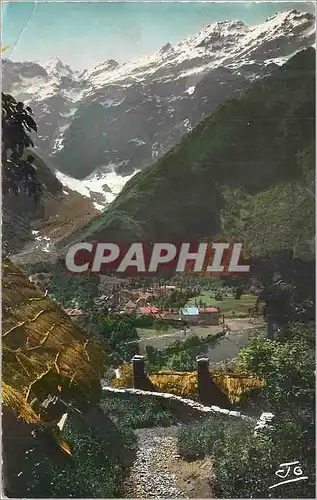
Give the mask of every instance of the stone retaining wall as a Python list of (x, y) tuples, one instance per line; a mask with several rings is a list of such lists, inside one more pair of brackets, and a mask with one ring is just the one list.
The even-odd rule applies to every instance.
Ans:
[(140, 389), (121, 389), (108, 386), (103, 386), (103, 393), (109, 393), (118, 395), (118, 397), (126, 397), (130, 395), (140, 396), (142, 399), (146, 398), (160, 402), (168, 403), (173, 412), (179, 416), (181, 420), (187, 420), (196, 419), (207, 415), (220, 414), (243, 419), (255, 422), (258, 420), (241, 414), (240, 412), (228, 410), (214, 405), (210, 406), (206, 406), (202, 404), (189, 399), (182, 398), (173, 394), (142, 390)]

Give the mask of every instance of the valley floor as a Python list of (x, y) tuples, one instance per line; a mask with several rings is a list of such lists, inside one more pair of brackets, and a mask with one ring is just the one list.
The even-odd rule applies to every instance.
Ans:
[[(191, 335), (196, 335), (199, 337), (205, 337), (210, 334), (215, 334), (222, 330), (222, 325), (216, 325), (214, 326), (191, 326), (189, 331), (184, 338), (183, 330), (170, 329), (166, 332), (159, 331), (152, 329), (138, 329), (138, 333), (141, 339), (139, 342), (140, 354), (145, 353), (145, 345), (150, 345), (159, 349), (165, 348), (172, 343), (178, 340), (183, 340)], [(229, 318), (225, 320), (230, 329), (230, 333), (226, 337), (234, 340), (234, 343), (243, 337), (247, 335), (247, 331), (256, 328), (262, 328), (266, 325), (262, 319), (257, 319), (257, 320), (246, 318)]]

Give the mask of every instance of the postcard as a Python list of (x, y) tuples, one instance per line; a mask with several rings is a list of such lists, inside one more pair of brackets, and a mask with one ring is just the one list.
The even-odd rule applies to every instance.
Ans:
[(2, 406), (2, 496), (8, 498), (187, 498), (315, 498), (315, 89), (316, 33), (315, 2), (224, 1), (28, 2), (2, 2)]

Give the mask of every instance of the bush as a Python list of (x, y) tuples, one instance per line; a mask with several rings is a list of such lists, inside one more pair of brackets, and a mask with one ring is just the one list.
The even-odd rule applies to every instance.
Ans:
[[(294, 420), (290, 414), (290, 419), (279, 423), (274, 429), (266, 431), (256, 437), (250, 429), (244, 429), (231, 425), (227, 427), (223, 440), (216, 442), (214, 448), (214, 468), (216, 480), (215, 489), (216, 495), (227, 498), (267, 498), (271, 496), (278, 498), (314, 498), (314, 465), (307, 455), (307, 450), (303, 449), (295, 437), (301, 432), (299, 428), (293, 425)], [(271, 491), (268, 489), (279, 481), (275, 474), (281, 463), (293, 462), (299, 460), (304, 475), (308, 475), (309, 480), (296, 483), (285, 484)], [(290, 478), (295, 477), (290, 474)]]
[(94, 323), (92, 330), (96, 337), (105, 342), (111, 354), (109, 356), (109, 361), (114, 367), (121, 361), (122, 362), (130, 361), (133, 356), (138, 353), (138, 344), (137, 342), (139, 339), (137, 331), (134, 325), (133, 318), (125, 315), (105, 315), (101, 314), (93, 319)]
[(73, 454), (64, 461), (58, 460), (48, 455), (35, 456), (30, 452), (26, 457), (25, 461), (21, 466), (21, 470), (29, 477), (27, 491), (17, 492), (17, 498), (110, 498), (115, 498), (123, 495), (122, 485), (135, 456), (136, 448), (136, 437), (131, 428), (124, 426), (119, 422), (116, 426), (105, 416), (103, 430), (90, 427), (84, 422), (75, 418), (63, 428), (62, 437), (70, 444)]
[(273, 340), (262, 338), (254, 338), (249, 341), (248, 345), (238, 353), (238, 363), (242, 370), (245, 370), (257, 377), (265, 379), (266, 387), (264, 394), (267, 404), (273, 412), (279, 413), (292, 410), (295, 416), (304, 409), (310, 410), (314, 406), (315, 383), (314, 372), (315, 368), (314, 353), (314, 326), (300, 325), (294, 325), (281, 332), (281, 340)]
[(133, 317), (134, 327), (137, 328), (148, 328), (152, 327), (155, 320), (155, 318), (151, 315), (141, 315), (134, 318)]
[(240, 300), (243, 292), (243, 288), (237, 288), (235, 292), (234, 297), (236, 300)]
[[(238, 361), (240, 367), (265, 380), (266, 386), (257, 394), (249, 394), (249, 404), (253, 400), (255, 407), (260, 404), (265, 411), (272, 411), (276, 416), (273, 430), (267, 430), (263, 436), (255, 441), (251, 433), (243, 436), (228, 429), (221, 447), (214, 448), (216, 477), (220, 495), (227, 497), (267, 497), (270, 492), (269, 486), (276, 483), (275, 473), (280, 463), (299, 461), (303, 471), (303, 475), (308, 476), (308, 480), (284, 485), (272, 492), (276, 498), (309, 498), (314, 496), (315, 458), (314, 438), (315, 434), (315, 419), (314, 410), (315, 396), (314, 329), (313, 325), (296, 325), (289, 326), (280, 332), (278, 340), (258, 338), (251, 339), (247, 346), (239, 352)], [(239, 462), (235, 459), (239, 455)]]
[(158, 331), (167, 331), (169, 329), (169, 325), (163, 320), (160, 320), (162, 321), (156, 319), (153, 323), (153, 329), (157, 330)]
[(219, 440), (223, 440), (225, 427), (228, 422), (228, 418), (217, 415), (212, 416), (201, 420), (181, 427), (178, 433), (178, 443), (177, 441), (178, 451), (182, 458), (189, 460), (200, 459), (212, 455), (215, 443)]
[[(178, 449), (180, 454), (184, 459), (191, 460), (208, 456), (212, 457), (215, 476), (214, 490), (216, 498), (313, 498), (315, 470), (312, 449), (314, 445), (312, 439), (310, 450), (305, 449), (301, 440), (297, 441), (294, 436), (303, 435), (299, 425), (294, 426), (294, 421), (290, 414), (288, 419), (278, 422), (272, 430), (268, 429), (255, 437), (254, 432), (254, 426), (251, 422), (232, 417), (216, 415), (180, 428), (178, 435)], [(275, 474), (281, 463), (292, 462), (297, 460), (301, 463), (303, 474), (308, 476), (309, 480), (284, 485), (272, 491), (268, 488), (278, 482)]]
[(151, 346), (146, 346), (146, 354), (149, 366), (149, 371), (154, 372), (164, 369), (182, 371), (191, 371), (195, 370), (197, 365), (196, 358), (199, 355), (207, 353), (208, 349), (217, 345), (225, 334), (222, 332), (215, 334), (210, 334), (204, 337), (200, 337), (192, 335), (181, 341), (179, 340), (172, 343), (164, 349), (158, 349)]
[(163, 427), (175, 424), (177, 421), (175, 416), (169, 408), (167, 404), (145, 399), (135, 395), (129, 394), (124, 396), (109, 393), (104, 396), (99, 406), (110, 414), (110, 418), (116, 422), (120, 420), (121, 425), (127, 426), (133, 429), (161, 426)]
[[(185, 427), (180, 431), (178, 447), (181, 455), (188, 459), (212, 455), (215, 475), (214, 489), (216, 497), (233, 498), (314, 498), (315, 484), (315, 415), (313, 409), (315, 405), (314, 362), (314, 325), (296, 325), (289, 326), (279, 333), (279, 340), (270, 340), (263, 338), (254, 338), (240, 351), (235, 369), (246, 371), (255, 377), (265, 380), (265, 386), (248, 394), (249, 403), (253, 401), (259, 416), (259, 401), (262, 406), (261, 410), (274, 412), (273, 428), (261, 430), (255, 438), (252, 422), (213, 416)], [(298, 461), (307, 480), (282, 485), (273, 490), (268, 489), (279, 481), (274, 473), (280, 468), (280, 464), (294, 461)], [(290, 473), (288, 479), (294, 478), (294, 474)]]

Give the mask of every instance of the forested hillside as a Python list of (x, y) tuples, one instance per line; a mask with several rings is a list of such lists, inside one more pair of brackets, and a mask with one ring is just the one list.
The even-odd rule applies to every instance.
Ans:
[(314, 138), (315, 50), (310, 48), (297, 54), (270, 76), (256, 83), (242, 98), (225, 102), (207, 119), (199, 125), (157, 163), (137, 174), (126, 185), (121, 193), (106, 211), (87, 225), (84, 231), (75, 235), (75, 239), (117, 238), (134, 240), (139, 237), (154, 239), (192, 240), (197, 238), (218, 236), (233, 237), (245, 242), (253, 256), (263, 256), (270, 252), (296, 249), (295, 254), (302, 252), (311, 254), (314, 232)]

